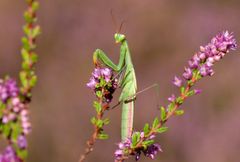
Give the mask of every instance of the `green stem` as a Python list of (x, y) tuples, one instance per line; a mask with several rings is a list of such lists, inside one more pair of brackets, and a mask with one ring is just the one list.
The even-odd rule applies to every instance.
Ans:
[[(142, 142), (144, 141), (152, 135), (158, 134), (157, 133), (157, 129), (162, 127), (170, 118), (170, 117), (174, 115), (175, 112), (189, 96), (187, 95), (188, 93), (195, 84), (200, 78), (199, 75), (201, 74), (197, 73), (196, 72), (196, 76), (192, 78), (193, 79), (189, 82), (188, 82), (186, 87), (185, 88), (184, 92), (180, 94), (181, 100), (182, 98), (182, 103), (177, 103), (179, 102), (174, 101), (174, 106), (172, 110), (171, 111), (167, 111), (166, 117), (163, 121), (162, 118), (159, 123), (156, 127), (151, 129), (149, 133), (143, 138), (142, 138), (134, 148), (130, 149), (128, 153), (129, 155), (135, 152), (135, 150), (142, 147)], [(118, 161), (121, 162), (125, 159)], [(169, 106), (171, 104), (170, 102)]]
[(37, 80), (37, 77), (35, 73), (35, 65), (37, 61), (37, 56), (35, 52), (34, 52), (36, 48), (36, 39), (37, 37), (40, 33), (40, 29), (39, 25), (36, 25), (37, 18), (36, 17), (36, 12), (38, 8), (39, 4), (36, 0), (26, 0), (28, 7), (24, 14), (25, 24), (23, 27), (23, 29), (25, 36), (22, 37), (22, 46), (21, 50), (22, 60), (22, 68), (19, 74), (21, 85), (21, 93), (23, 97), (23, 99), (25, 103), (29, 103), (31, 99), (32, 94), (31, 93), (32, 89), (35, 85)]
[[(99, 125), (94, 124), (94, 126), (93, 124), (94, 130), (91, 136), (87, 142), (86, 143), (86, 147), (84, 152), (81, 156), (80, 154), (79, 162), (83, 162), (86, 158), (86, 156), (92, 152), (93, 150), (94, 145), (96, 141), (98, 138), (98, 137), (101, 133), (103, 129), (103, 125), (102, 127), (97, 126)], [(97, 112), (96, 119), (98, 120), (102, 120), (103, 118), (104, 113), (107, 109), (108, 111), (109, 106), (108, 104), (104, 105), (103, 100), (103, 94), (102, 96), (98, 98), (98, 101), (101, 107), (101, 111), (99, 112)], [(104, 89), (102, 89), (102, 94), (104, 93)]]

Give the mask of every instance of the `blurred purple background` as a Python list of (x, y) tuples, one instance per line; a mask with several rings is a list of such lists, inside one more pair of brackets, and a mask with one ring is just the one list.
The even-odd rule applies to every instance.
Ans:
[[(139, 90), (155, 83), (160, 84), (160, 95), (158, 101), (162, 106), (167, 104), (166, 97), (178, 90), (170, 83), (175, 74), (180, 75), (189, 58), (198, 50), (200, 45), (205, 45), (219, 32), (227, 29), (234, 32), (237, 40), (240, 40), (240, 0), (197, 0), (193, 1), (187, 0), (183, 1), (171, 0), (120, 0), (114, 1), (100, 0), (40, 0), (41, 7), (38, 13), (39, 19), (42, 29), (42, 34), (38, 41), (38, 53), (40, 58), (37, 67), (37, 73), (39, 77), (39, 81), (33, 93), (34, 97), (31, 106), (31, 118), (33, 125), (33, 132), (29, 137), (30, 145), (28, 162), (76, 162), (84, 149), (85, 143), (93, 130), (89, 120), (95, 113), (91, 103), (94, 97), (91, 91), (85, 86), (93, 69), (92, 56), (93, 51), (97, 48), (103, 49), (114, 62), (118, 62), (119, 54), (119, 46), (114, 43), (113, 35), (116, 30), (110, 14), (111, 8), (119, 24), (123, 19), (125, 22), (122, 31), (126, 34), (135, 66)], [(205, 78), (197, 84), (198, 88), (203, 89), (203, 93), (188, 100), (183, 106), (186, 111), (185, 116), (172, 118), (168, 123), (170, 130), (166, 133), (158, 136), (158, 140), (162, 146), (163, 152), (153, 161), (172, 162), (238, 162), (240, 149), (240, 117), (239, 101), (240, 97), (239, 78), (240, 58), (238, 50), (228, 55), (220, 62), (215, 65), (216, 74), (212, 77)], [(1, 76), (8, 73), (12, 76), (18, 77), (17, 73), (20, 68), (20, 57), (19, 50), (21, 45), (20, 38), (23, 34), (21, 28), (23, 21), (22, 14), (26, 7), (24, 1), (18, 1), (0, 0), (0, 72)], [(99, 161), (104, 162), (113, 162), (113, 153), (117, 147), (116, 143), (120, 141), (120, 119), (121, 109), (119, 108), (105, 114), (111, 119), (111, 125), (106, 127), (106, 132), (110, 134), (110, 139), (106, 141), (98, 141), (95, 147), (95, 151), (88, 156), (87, 162)], [(134, 127), (137, 131), (142, 128), (145, 122), (151, 122), (154, 117), (160, 113), (156, 108), (157, 104), (155, 90), (150, 90), (139, 95), (136, 102), (135, 121)], [(150, 160), (142, 157), (141, 162)]]

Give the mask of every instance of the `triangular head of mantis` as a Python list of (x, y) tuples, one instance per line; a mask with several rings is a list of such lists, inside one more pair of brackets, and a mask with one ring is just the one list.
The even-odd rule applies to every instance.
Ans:
[(117, 34), (114, 34), (114, 36), (116, 43), (120, 43), (124, 41), (126, 39), (125, 35), (119, 33), (115, 33)]

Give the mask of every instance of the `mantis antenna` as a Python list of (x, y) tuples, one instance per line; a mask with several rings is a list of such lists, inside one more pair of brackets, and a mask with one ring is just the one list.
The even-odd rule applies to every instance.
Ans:
[(115, 17), (113, 13), (113, 9), (112, 8), (110, 12), (113, 24), (114, 26), (117, 33), (118, 31), (116, 30), (117, 28), (117, 23)]
[(117, 26), (117, 21), (116, 21), (113, 11), (113, 10), (112, 8), (110, 12), (112, 19), (112, 21), (116, 30), (116, 33), (120, 33), (123, 25), (125, 22), (125, 20), (122, 21), (119, 27), (120, 28), (117, 28), (118, 24)]
[(121, 31), (122, 27), (125, 22), (125, 20), (123, 20), (120, 25), (118, 32), (119, 34)]

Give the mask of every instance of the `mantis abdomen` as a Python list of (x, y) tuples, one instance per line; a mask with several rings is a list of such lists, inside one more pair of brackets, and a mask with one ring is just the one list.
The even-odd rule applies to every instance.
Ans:
[(123, 103), (122, 108), (122, 114), (121, 131), (121, 135), (122, 141), (127, 140), (125, 139), (131, 137), (133, 126), (133, 121), (134, 107), (134, 103), (132, 102), (128, 102), (130, 103)]
[[(122, 82), (122, 92), (119, 99), (120, 101), (124, 101), (122, 103), (122, 113), (121, 132), (121, 136), (123, 142), (126, 138), (132, 137), (131, 136), (133, 127), (134, 109), (134, 100), (136, 92), (137, 87), (136, 82), (135, 72), (133, 68), (133, 67), (128, 67), (127, 66), (126, 71), (124, 78)], [(130, 65), (132, 66), (132, 64)]]

